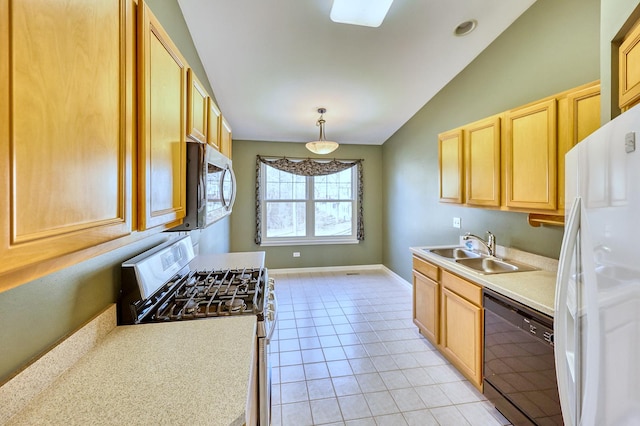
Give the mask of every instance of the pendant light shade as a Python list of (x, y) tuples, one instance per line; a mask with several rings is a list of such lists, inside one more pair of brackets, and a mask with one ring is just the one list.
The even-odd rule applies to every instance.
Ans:
[(328, 141), (325, 139), (324, 128), (325, 121), (322, 115), (326, 112), (326, 108), (318, 108), (317, 112), (321, 115), (317, 121), (316, 125), (320, 127), (320, 132), (318, 140), (306, 143), (306, 148), (310, 151), (316, 154), (323, 155), (328, 154), (336, 150), (340, 145), (336, 142), (332, 141)]

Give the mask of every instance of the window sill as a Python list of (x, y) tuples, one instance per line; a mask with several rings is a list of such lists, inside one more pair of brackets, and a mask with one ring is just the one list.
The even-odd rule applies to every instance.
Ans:
[(282, 239), (284, 240), (270, 241), (262, 241), (261, 246), (294, 246), (317, 245), (334, 245), (353, 244), (357, 244), (360, 242), (356, 239), (322, 239), (310, 240)]

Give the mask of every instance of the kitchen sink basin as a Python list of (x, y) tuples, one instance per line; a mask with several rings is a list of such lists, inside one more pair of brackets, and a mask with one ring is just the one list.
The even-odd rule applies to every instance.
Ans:
[(450, 259), (467, 259), (480, 258), (481, 254), (459, 247), (452, 248), (426, 249), (425, 251)]
[(531, 271), (536, 270), (534, 267), (518, 262), (503, 260), (491, 257), (478, 257), (476, 258), (458, 259), (454, 260), (459, 264), (469, 268), (481, 274), (492, 274)]

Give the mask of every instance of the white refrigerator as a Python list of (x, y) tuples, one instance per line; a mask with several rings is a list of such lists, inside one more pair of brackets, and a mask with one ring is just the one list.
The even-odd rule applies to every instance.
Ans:
[(568, 426), (640, 425), (640, 106), (636, 106), (603, 126), (573, 148), (566, 156), (566, 222), (560, 257), (556, 290), (554, 326), (556, 370), (564, 423)]

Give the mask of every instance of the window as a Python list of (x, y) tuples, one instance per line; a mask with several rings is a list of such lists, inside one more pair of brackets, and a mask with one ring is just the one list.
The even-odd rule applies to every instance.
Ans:
[[(362, 239), (359, 232), (361, 219), (358, 199), (361, 193), (358, 189), (360, 168), (349, 162), (339, 162), (339, 171), (328, 168), (319, 175), (302, 175), (295, 167), (302, 167), (304, 162), (314, 162), (314, 167), (326, 165), (338, 161), (304, 160), (295, 161), (286, 159), (261, 161), (259, 156), (257, 202), (258, 226), (256, 242), (263, 245), (274, 245), (340, 243), (356, 243)], [(291, 167), (278, 167), (275, 162), (289, 161)], [(321, 172), (317, 170), (311, 173)]]

